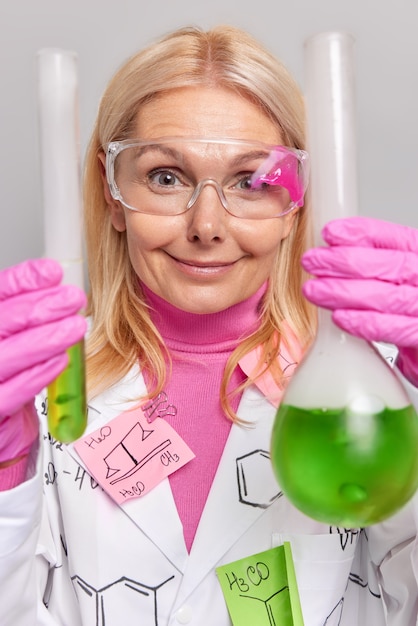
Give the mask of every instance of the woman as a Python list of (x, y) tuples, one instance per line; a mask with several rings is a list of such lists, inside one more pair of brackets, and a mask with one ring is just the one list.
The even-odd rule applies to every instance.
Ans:
[[(309, 212), (303, 202), (307, 176), (302, 99), (296, 86), (283, 67), (245, 33), (222, 26), (207, 33), (191, 28), (173, 33), (130, 59), (113, 78), (103, 97), (88, 153), (85, 183), (86, 232), (91, 290), (88, 309), (92, 321), (87, 344), (89, 422), (84, 439), (65, 447), (43, 431), (43, 466), (38, 449), (32, 398), (65, 366), (65, 349), (85, 333), (84, 321), (76, 313), (83, 304), (83, 294), (62, 285), (56, 263), (42, 259), (2, 272), (2, 396), (3, 474), (1, 552), (1, 624), (160, 624), (231, 624), (215, 568), (291, 541), (305, 625), (340, 624), (416, 624), (416, 589), (410, 560), (414, 530), (410, 507), (365, 533), (327, 526), (306, 517), (287, 502), (273, 476), (268, 456), (272, 422), (286, 382), (313, 338), (313, 312), (302, 293)], [(327, 278), (308, 288), (310, 299), (347, 315), (355, 333), (386, 341), (390, 306), (384, 300), (380, 318), (368, 328), (349, 311), (358, 289), (326, 292), (336, 262), (315, 250), (307, 254), (305, 264)], [(363, 229), (369, 258), (384, 226), (378, 222), (345, 220), (329, 231), (333, 251), (351, 257), (359, 253), (356, 243)], [(380, 247), (407, 249), (416, 262), (418, 238), (414, 230), (393, 226)], [(418, 382), (414, 366), (418, 333), (410, 332), (399, 344), (401, 365), (412, 386)], [(416, 323), (408, 295), (397, 309)], [(41, 394), (35, 401), (42, 424), (45, 403)], [(260, 624), (266, 619), (267, 598), (260, 603)], [(403, 241), (393, 247), (394, 232), (404, 234)], [(341, 278), (353, 279), (349, 262)], [(160, 475), (150, 472), (157, 457)], [(369, 319), (371, 306), (362, 302)]]

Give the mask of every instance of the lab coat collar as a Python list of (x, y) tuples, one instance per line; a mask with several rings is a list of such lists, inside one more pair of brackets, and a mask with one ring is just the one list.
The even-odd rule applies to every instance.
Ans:
[[(167, 478), (145, 496), (127, 501), (120, 506), (121, 510), (158, 546), (165, 555), (180, 572), (184, 571), (187, 561), (188, 555), (184, 540), (183, 531), (169, 483)], [(146, 385), (137, 365), (118, 383), (93, 400), (88, 407), (88, 423), (84, 436), (95, 431), (105, 425), (112, 419), (139, 404), (139, 399), (146, 394)], [(74, 444), (67, 444), (67, 450), (80, 465), (88, 471), (74, 448)]]
[[(278, 386), (276, 382), (273, 378), (269, 370), (265, 371), (260, 377), (255, 377), (254, 374), (258, 368), (262, 353), (262, 347), (261, 345), (244, 356), (239, 362), (240, 367), (247, 376), (255, 379), (254, 383), (274, 407), (278, 408), (285, 390), (285, 386)], [(283, 330), (287, 341), (280, 341), (279, 362), (286, 380), (291, 378), (297, 366), (302, 359), (304, 353), (299, 341), (287, 322), (283, 321)]]

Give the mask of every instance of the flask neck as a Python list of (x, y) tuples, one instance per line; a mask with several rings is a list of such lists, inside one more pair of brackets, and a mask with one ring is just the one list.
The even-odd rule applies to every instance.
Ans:
[(340, 344), (345, 344), (347, 340), (347, 334), (332, 321), (332, 312), (324, 308), (318, 307), (317, 312), (317, 330), (314, 344), (325, 344), (330, 343), (334, 345)]

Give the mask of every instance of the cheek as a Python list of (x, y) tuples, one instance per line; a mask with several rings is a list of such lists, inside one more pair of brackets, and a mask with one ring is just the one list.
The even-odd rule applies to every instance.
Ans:
[(281, 242), (287, 234), (287, 229), (283, 229), (283, 224), (275, 220), (261, 220), (256, 222), (248, 228), (242, 231), (240, 237), (242, 247), (255, 258), (263, 259), (265, 258), (269, 259), (274, 257), (280, 247)]
[(141, 229), (127, 227), (126, 234), (127, 243), (130, 255), (135, 255), (135, 256), (139, 255), (143, 252), (154, 249), (155, 245), (152, 235)]
[(126, 222), (126, 228), (128, 244), (132, 247), (143, 250), (152, 250), (165, 245), (171, 241), (176, 235), (176, 231), (175, 224), (172, 220), (165, 218), (161, 220), (156, 216), (152, 216), (144, 214), (130, 212), (125, 216)]
[(158, 254), (158, 250), (167, 246), (178, 237), (178, 229), (176, 223), (172, 220), (167, 218), (160, 220), (155, 216), (151, 216), (144, 214), (130, 212), (125, 215), (126, 221), (126, 236), (129, 255), (134, 268), (138, 269), (139, 265), (153, 263)]

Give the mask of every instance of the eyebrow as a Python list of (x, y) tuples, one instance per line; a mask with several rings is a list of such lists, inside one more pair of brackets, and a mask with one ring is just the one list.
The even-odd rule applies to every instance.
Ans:
[[(188, 155), (186, 155), (182, 152), (168, 145), (156, 143), (154, 144), (150, 144), (139, 146), (137, 146), (137, 150), (134, 156), (139, 157), (148, 152), (162, 153), (164, 155), (172, 157), (176, 159), (186, 159)], [(228, 163), (228, 167), (238, 167), (249, 161), (256, 160), (269, 157), (270, 151), (266, 150), (258, 149), (236, 155)], [(213, 145), (212, 143), (207, 145)]]

